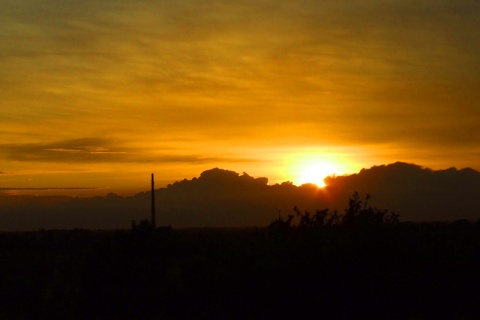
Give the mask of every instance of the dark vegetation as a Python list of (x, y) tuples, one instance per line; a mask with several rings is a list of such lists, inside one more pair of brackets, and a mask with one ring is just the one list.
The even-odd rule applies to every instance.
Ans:
[(356, 192), (350, 199), (344, 212), (320, 210), (313, 214), (295, 207), (292, 215), (284, 218), (280, 216), (265, 228), (229, 229), (225, 228), (173, 229), (169, 227), (153, 229), (146, 220), (132, 224), (132, 229), (104, 232), (83, 230), (0, 233), (0, 318), (31, 319), (110, 319), (192, 319), (308, 319), (312, 318), (339, 319), (477, 319), (480, 315), (478, 288), (480, 284), (480, 225), (463, 220), (450, 223), (401, 223), (397, 214), (370, 207), (368, 195), (363, 202)]

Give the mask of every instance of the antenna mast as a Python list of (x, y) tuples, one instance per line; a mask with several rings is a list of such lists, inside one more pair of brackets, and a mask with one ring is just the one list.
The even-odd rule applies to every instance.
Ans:
[(156, 228), (155, 206), (155, 202), (154, 183), (154, 175), (152, 172), (151, 177), (151, 222), (153, 227)]

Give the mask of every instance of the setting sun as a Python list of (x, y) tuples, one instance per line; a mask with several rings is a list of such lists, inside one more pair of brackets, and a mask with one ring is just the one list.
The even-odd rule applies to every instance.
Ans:
[(290, 174), (295, 185), (300, 185), (310, 183), (314, 184), (321, 188), (326, 186), (324, 182), (324, 178), (330, 175), (335, 175), (344, 174), (348, 171), (346, 167), (348, 164), (337, 155), (326, 155), (304, 154), (300, 154), (294, 156), (289, 162)]
[(301, 170), (299, 175), (298, 180), (300, 184), (311, 183), (316, 185), (319, 187), (325, 187), (324, 178), (329, 175), (333, 174), (335, 170), (332, 166), (319, 163), (317, 164), (310, 164), (306, 166)]

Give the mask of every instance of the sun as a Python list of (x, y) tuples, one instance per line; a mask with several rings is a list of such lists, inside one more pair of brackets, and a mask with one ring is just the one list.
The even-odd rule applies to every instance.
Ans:
[(298, 184), (302, 184), (311, 183), (316, 185), (319, 187), (325, 187), (324, 178), (330, 175), (335, 174), (336, 170), (333, 165), (326, 163), (309, 163), (300, 168), (297, 180), (298, 180)]
[(326, 187), (324, 180), (327, 176), (334, 175), (340, 175), (345, 173), (347, 162), (337, 155), (333, 154), (327, 154), (297, 153), (297, 154), (290, 156), (287, 162), (287, 166), (286, 171), (294, 184), (299, 186), (305, 184), (314, 184), (321, 188)]
[(321, 188), (327, 187), (323, 179), (331, 175), (340, 176), (357, 171), (358, 164), (353, 160), (352, 152), (343, 148), (336, 148), (332, 147), (326, 148), (311, 147), (299, 149), (295, 151), (285, 152), (282, 157), (283, 158), (282, 165), (279, 167), (280, 171), (280, 181), (288, 181), (297, 186), (305, 184), (313, 184)]

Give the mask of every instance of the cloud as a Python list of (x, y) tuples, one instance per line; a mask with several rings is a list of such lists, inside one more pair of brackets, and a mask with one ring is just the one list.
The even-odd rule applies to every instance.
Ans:
[(112, 143), (104, 139), (87, 138), (85, 139), (77, 139), (46, 143), (7, 144), (0, 145), (0, 149), (8, 160), (23, 161), (36, 161), (81, 162), (86, 162), (97, 161), (101, 162), (108, 161), (114, 156), (122, 155), (128, 152), (115, 149), (113, 150), (105, 145)]
[(367, 169), (363, 169), (357, 174), (342, 176), (328, 177), (324, 180), (332, 194), (346, 192), (350, 190), (356, 190), (363, 193), (370, 193), (377, 203), (398, 213), (406, 220), (453, 220), (461, 218), (478, 219), (478, 213), (473, 199), (477, 199), (480, 193), (480, 172), (467, 168), (459, 170), (452, 168), (441, 170), (433, 170), (417, 165), (397, 162), (392, 164), (376, 166)]
[(251, 162), (258, 161), (254, 158), (242, 157), (224, 157), (206, 156), (187, 154), (177, 154), (170, 152), (154, 152), (146, 148), (135, 148), (122, 146), (120, 142), (108, 139), (94, 138), (84, 138), (80, 139), (66, 140), (45, 143), (5, 144), (0, 144), (0, 151), (5, 159), (26, 162), (81, 163), (83, 164), (90, 163), (192, 163), (199, 164), (217, 162)]
[[(393, 164), (377, 166), (362, 170), (356, 174), (326, 178), (327, 187), (320, 189), (312, 185), (295, 186), (290, 183), (267, 185), (268, 178), (255, 178), (245, 173), (241, 175), (236, 172), (217, 168), (205, 171), (198, 176), (190, 180), (185, 179), (155, 190), (157, 202), (162, 205), (157, 207), (157, 222), (162, 225), (172, 225), (176, 227), (236, 226), (265, 226), (278, 216), (279, 210), (284, 217), (291, 212), (294, 205), (303, 210), (314, 212), (318, 209), (337, 209), (341, 214), (355, 189), (363, 196), (367, 193), (372, 195), (370, 205), (398, 213), (402, 221), (450, 221), (466, 218), (474, 221), (478, 219), (478, 200), (480, 193), (480, 172), (469, 168), (458, 170), (454, 168), (436, 171), (416, 165), (398, 162)], [(0, 203), (0, 207), (7, 206), (10, 210), (0, 210), (0, 228), (14, 230), (40, 228), (33, 222), (40, 221), (43, 228), (104, 228), (111, 229), (128, 227), (130, 220), (148, 216), (151, 195), (148, 191), (139, 193), (131, 197), (121, 197), (111, 196), (80, 199), (41, 197), (9, 198), (5, 196)], [(0, 190), (52, 190), (48, 188), (4, 188)], [(30, 206), (19, 206), (22, 202), (37, 203), (34, 212)], [(17, 215), (24, 218), (16, 220), (7, 218)], [(69, 188), (53, 188), (61, 191)], [(16, 205), (8, 205), (8, 201), (12, 202)]]
[(48, 188), (25, 188), (21, 187), (15, 188), (1, 188), (0, 186), (0, 191), (42, 191), (61, 190), (73, 191), (78, 190), (94, 190), (105, 189), (103, 188), (95, 188), (77, 187), (64, 187), (60, 188), (56, 187)]

